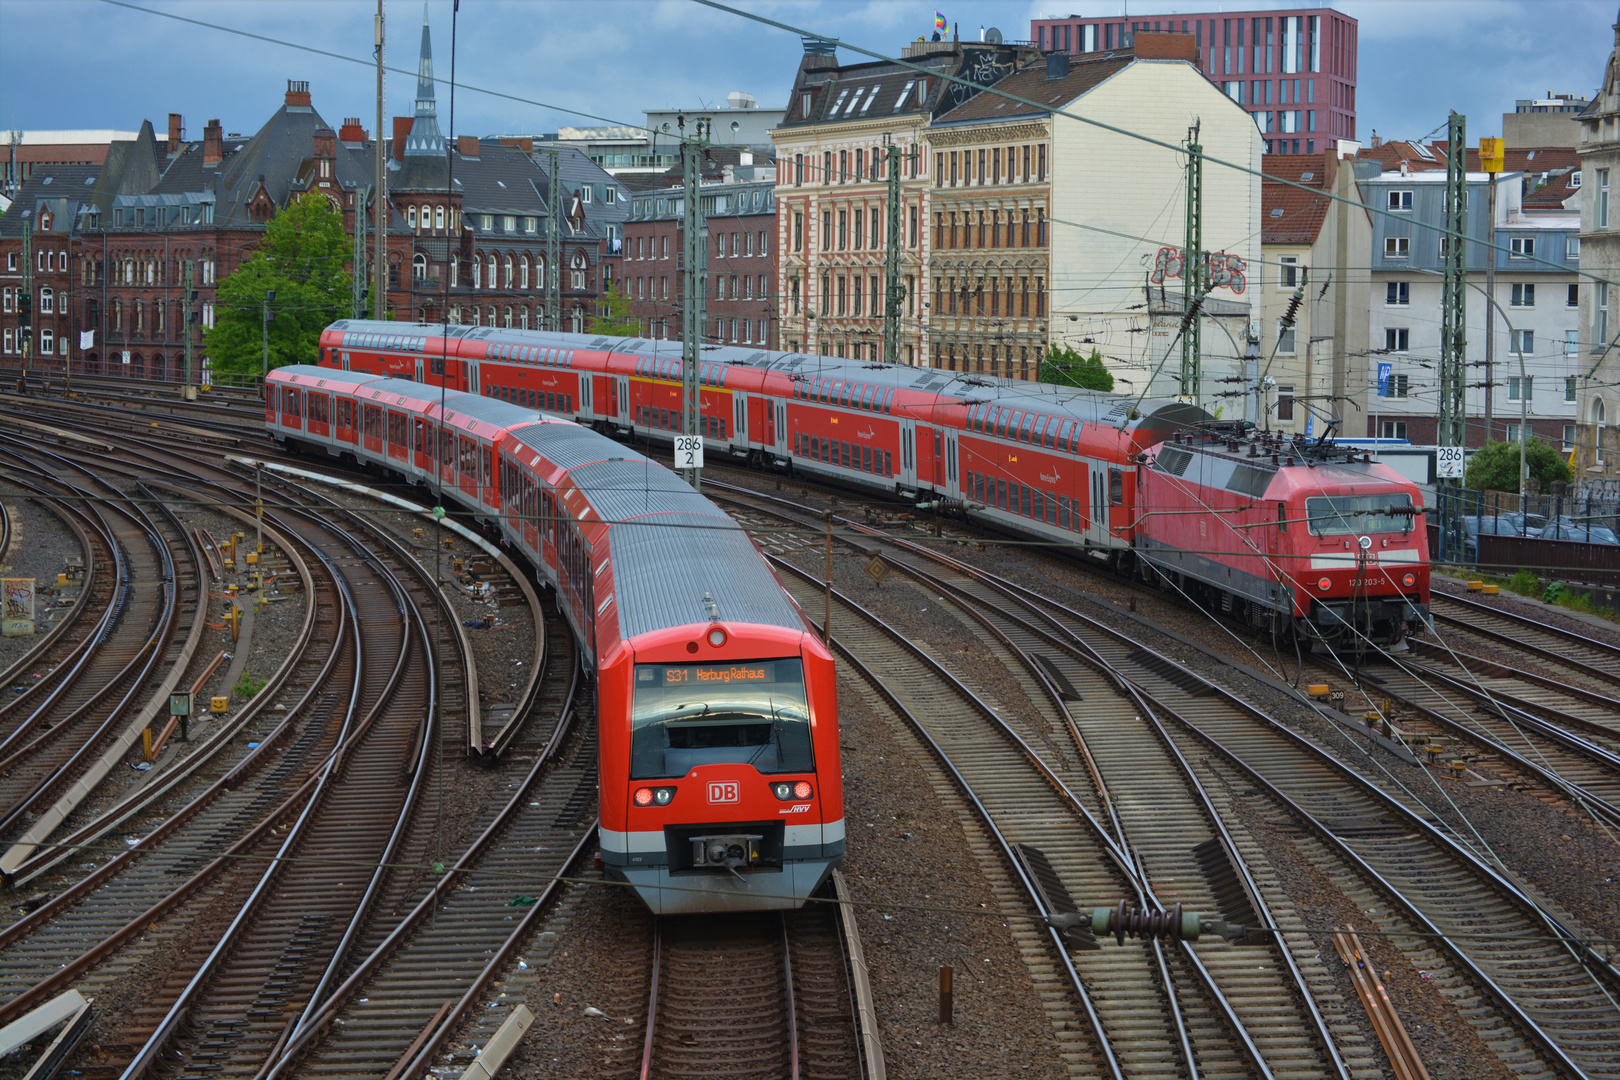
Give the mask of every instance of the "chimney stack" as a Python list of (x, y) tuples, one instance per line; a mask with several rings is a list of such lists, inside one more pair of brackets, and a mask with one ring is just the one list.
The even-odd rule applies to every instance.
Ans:
[(170, 112), (169, 117), (169, 123), (167, 147), (167, 153), (172, 156), (179, 152), (183, 137), (182, 114)]
[(395, 116), (393, 120), (393, 137), (391, 149), (392, 156), (395, 161), (402, 162), (408, 139), (414, 123), (414, 117), (401, 117)]
[(223, 132), (220, 122), (217, 118), (208, 120), (204, 133), (203, 146), (203, 162), (205, 166), (218, 165), (223, 159)]
[(368, 134), (361, 125), (359, 117), (346, 117), (338, 135), (339, 141), (346, 143), (364, 144)]
[(477, 136), (464, 136), (457, 136), (456, 147), (458, 154), (465, 158), (476, 158), (480, 156), (480, 143)]
[(510, 137), (500, 139), (500, 146), (519, 150), (526, 154), (533, 153), (533, 137), (523, 136), (525, 137)]
[(305, 107), (311, 107), (311, 95), (309, 89), (309, 83), (305, 81), (288, 80), (285, 101), (286, 106)]

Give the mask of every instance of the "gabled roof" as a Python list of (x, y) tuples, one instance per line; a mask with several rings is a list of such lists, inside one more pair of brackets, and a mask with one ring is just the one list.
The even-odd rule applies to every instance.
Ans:
[[(997, 82), (995, 86), (998, 93), (981, 93), (936, 118), (935, 125), (1007, 120), (1019, 116), (1043, 116), (1063, 107), (1092, 90), (1136, 60), (1132, 53), (1109, 53), (1072, 57), (1068, 74), (1056, 79), (1047, 79), (1048, 66), (1045, 62), (1035, 63)], [(1038, 104), (1041, 108), (1034, 108), (1008, 99), (1002, 94), (1010, 94)]]
[[(1332, 202), (1324, 195), (1316, 195), (1293, 186), (1267, 179), (1262, 181), (1262, 244), (1314, 244), (1318, 238)], [(1318, 155), (1263, 155), (1261, 170), (1267, 176), (1328, 191), (1333, 183), (1338, 164), (1333, 149)]]

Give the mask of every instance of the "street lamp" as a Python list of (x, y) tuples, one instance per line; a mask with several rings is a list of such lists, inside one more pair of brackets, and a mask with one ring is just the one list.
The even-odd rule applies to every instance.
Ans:
[(262, 378), (267, 382), (269, 361), (268, 334), (268, 324), (274, 316), (270, 312), (269, 308), (276, 296), (275, 290), (267, 290), (263, 301), (262, 318), (263, 363)]
[[(1519, 481), (1520, 514), (1528, 513), (1525, 502), (1528, 475), (1527, 452), (1527, 414), (1530, 384), (1526, 371), (1522, 344), (1518, 339), (1506, 312), (1490, 293), (1471, 281), (1465, 281), (1471, 287), (1482, 294), (1491, 308), (1500, 314), (1509, 331), (1510, 345), (1517, 344), (1522, 345), (1517, 351), (1521, 373), (1520, 399), (1521, 405), (1521, 421), (1519, 435), (1520, 460)], [(1438, 271), (1420, 268), (1418, 272), (1435, 276), (1444, 276)], [(1494, 389), (1491, 380), (1487, 378), (1485, 387), (1487, 399)]]

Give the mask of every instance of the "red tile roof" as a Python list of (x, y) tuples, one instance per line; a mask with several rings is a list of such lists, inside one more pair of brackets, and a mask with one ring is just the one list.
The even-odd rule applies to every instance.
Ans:
[[(1313, 244), (1318, 239), (1332, 200), (1290, 185), (1266, 179), (1262, 181), (1262, 244)], [(1332, 149), (1316, 155), (1263, 155), (1261, 168), (1266, 177), (1272, 177), (1324, 190), (1331, 188), (1339, 163)]]

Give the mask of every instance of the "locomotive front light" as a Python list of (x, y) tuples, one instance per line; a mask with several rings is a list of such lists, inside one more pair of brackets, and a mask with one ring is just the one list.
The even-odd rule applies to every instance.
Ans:
[(707, 635), (708, 643), (713, 647), (717, 648), (723, 646), (728, 638), (725, 631), (718, 627), (710, 629)]
[(798, 801), (809, 800), (813, 794), (813, 786), (807, 781), (792, 782), (788, 781), (781, 781), (770, 784), (772, 792), (780, 801)]
[(1326, 577), (1322, 577), (1318, 582), (1318, 587), (1320, 590), (1325, 592), (1330, 590), (1332, 583), (1330, 578)]
[(1414, 573), (1408, 573), (1403, 576), (1402, 581), (1402, 585), (1409, 588), (1415, 586), (1416, 578)]
[(802, 800), (811, 798), (813, 791), (812, 785), (806, 781), (800, 781), (794, 787), (794, 793), (795, 797)]
[(651, 788), (638, 788), (634, 794), (634, 800), (637, 805), (645, 807), (651, 805), (653, 801), (654, 795)]
[(637, 806), (645, 807), (655, 805), (660, 807), (668, 805), (672, 800), (676, 790), (674, 787), (668, 787), (648, 788), (644, 787), (638, 789), (634, 792), (633, 799)]

